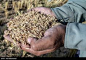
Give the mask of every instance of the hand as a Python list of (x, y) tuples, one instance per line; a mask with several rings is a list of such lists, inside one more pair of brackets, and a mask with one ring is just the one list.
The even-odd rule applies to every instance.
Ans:
[(12, 43), (16, 46), (20, 47), (20, 43), (15, 43), (12, 39), (12, 37), (11, 39), (9, 35), (3, 35), (4, 38)]
[[(50, 8), (42, 7), (35, 7), (37, 8), (33, 8), (27, 11), (28, 12), (32, 10), (33, 10), (46, 14), (46, 15), (55, 16), (55, 15)], [(5, 36), (4, 34), (4, 38), (11, 42), (15, 44), (13, 41), (9, 36)], [(17, 45), (19, 46), (19, 44), (16, 44)], [(8, 28), (8, 23), (7, 26)]]
[(40, 55), (52, 52), (56, 50), (60, 47), (64, 45), (65, 34), (66, 26), (61, 24), (59, 25), (57, 25), (49, 29), (45, 32), (44, 37), (42, 37), (42, 38), (38, 40), (35, 38), (28, 38), (27, 42), (30, 44), (30, 48), (29, 49), (26, 45), (22, 44), (21, 47), (22, 49), (33, 54), (37, 56), (41, 56)]
[[(30, 46), (28, 45), (21, 44), (17, 44), (17, 46), (21, 46), (22, 49), (33, 54), (37, 56), (41, 56), (40, 55), (52, 52), (56, 50), (60, 47), (64, 45), (65, 31), (66, 26), (64, 25), (59, 25), (55, 26), (49, 29), (45, 32), (44, 37), (42, 37), (42, 38), (38, 40), (34, 38), (28, 38), (27, 42), (31, 45)], [(50, 8), (40, 7), (35, 8), (31, 9), (34, 10), (48, 15), (55, 16), (56, 17), (54, 13), (52, 12)], [(5, 40), (6, 38), (7, 40), (12, 42), (13, 43), (12, 39), (8, 36), (4, 36)], [(30, 10), (29, 9), (29, 11), (30, 11)]]
[(28, 12), (32, 10), (36, 10), (35, 11), (43, 13), (47, 15), (53, 16), (57, 17), (56, 16), (53, 11), (49, 8), (43, 7), (35, 7), (37, 8), (33, 8), (27, 11)]

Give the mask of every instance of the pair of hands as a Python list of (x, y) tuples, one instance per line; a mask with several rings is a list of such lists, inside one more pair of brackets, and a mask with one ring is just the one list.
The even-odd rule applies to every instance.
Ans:
[[(59, 24), (49, 29), (44, 33), (44, 37), (40, 38), (42, 39), (37, 40), (37, 39), (32, 37), (27, 39), (27, 42), (31, 45), (17, 44), (17, 46), (21, 46), (21, 49), (28, 52), (33, 54), (37, 56), (41, 56), (40, 55), (52, 52), (56, 50), (60, 47), (64, 45), (64, 41), (65, 35), (66, 26), (61, 24)], [(57, 17), (55, 15), (50, 8), (40, 7), (35, 8), (31, 9), (33, 10), (49, 15)], [(12, 39), (8, 36), (5, 36), (4, 34), (4, 38), (13, 43)], [(30, 11), (29, 9), (28, 13)]]

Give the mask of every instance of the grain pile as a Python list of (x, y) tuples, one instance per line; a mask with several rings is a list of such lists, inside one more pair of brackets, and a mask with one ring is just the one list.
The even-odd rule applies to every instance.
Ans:
[(53, 26), (57, 23), (57, 19), (55, 17), (46, 15), (35, 11), (31, 11), (27, 13), (26, 13), (15, 18), (7, 23), (8, 27), (8, 30), (5, 31), (5, 35), (8, 35), (12, 38), (15, 43), (17, 42), (20, 43), (25, 43), (26, 45), (26, 41), (28, 37), (32, 37), (41, 38), (46, 30)]

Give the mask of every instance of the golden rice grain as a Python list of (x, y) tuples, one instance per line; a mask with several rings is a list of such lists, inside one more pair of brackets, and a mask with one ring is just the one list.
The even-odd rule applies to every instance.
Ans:
[(34, 37), (39, 38), (43, 37), (44, 32), (48, 29), (55, 25), (57, 22), (56, 23), (57, 19), (53, 16), (46, 15), (35, 11), (31, 11), (27, 13), (26, 13), (15, 18), (7, 23), (8, 27), (8, 31), (7, 29), (5, 33), (7, 36), (9, 34), (10, 37), (15, 41), (21, 43), (28, 43), (26, 41), (28, 37)]

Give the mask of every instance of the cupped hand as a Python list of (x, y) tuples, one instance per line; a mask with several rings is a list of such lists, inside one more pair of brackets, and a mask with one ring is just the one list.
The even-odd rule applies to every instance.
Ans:
[(55, 16), (56, 17), (55, 13), (49, 8), (43, 7), (35, 7), (37, 8), (33, 8), (27, 11), (28, 12), (32, 10), (34, 10), (41, 13), (52, 16)]
[[(60, 47), (64, 45), (64, 41), (65, 35), (66, 26), (61, 24), (59, 25), (57, 25), (49, 29), (44, 33), (44, 37), (42, 37), (42, 38), (37, 40), (36, 38), (28, 38), (27, 41), (30, 45), (31, 46), (22, 44), (17, 44), (17, 46), (21, 46), (21, 49), (33, 54), (37, 56), (38, 56), (48, 53), (52, 52), (56, 50)], [(50, 8), (40, 7), (38, 7), (36, 8), (30, 9), (33, 10), (49, 15), (57, 17), (55, 15)], [(14, 43), (12, 39), (8, 36), (4, 35), (4, 38), (9, 41), (13, 43)], [(30, 10), (29, 9), (29, 11), (30, 11)]]
[(12, 43), (16, 46), (20, 47), (20, 43), (13, 42), (15, 41), (11, 38), (10, 37), (9, 35), (3, 35), (3, 36), (6, 40), (11, 42)]
[(34, 38), (28, 38), (27, 42), (30, 44), (30, 48), (29, 49), (26, 45), (22, 44), (21, 47), (22, 49), (37, 56), (38, 56), (48, 53), (52, 52), (58, 49), (59, 47), (64, 46), (65, 33), (66, 27), (65, 25), (59, 24), (61, 25), (57, 25), (49, 29), (44, 33), (44, 37), (42, 37), (42, 38), (38, 40)]

